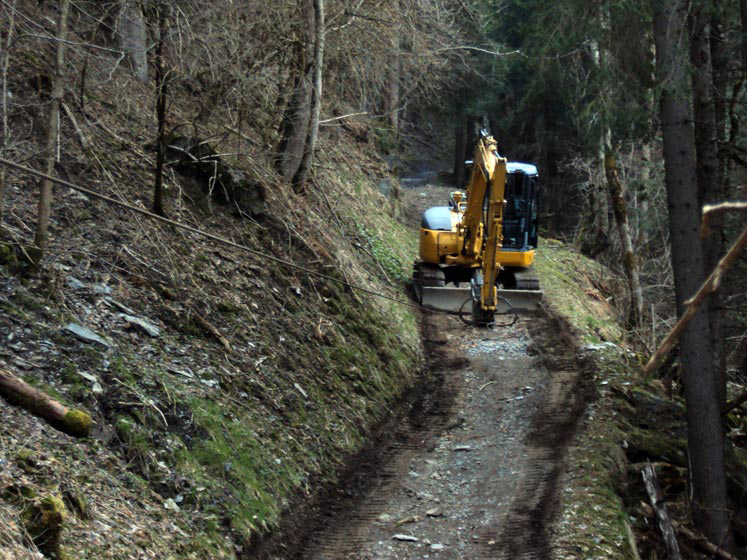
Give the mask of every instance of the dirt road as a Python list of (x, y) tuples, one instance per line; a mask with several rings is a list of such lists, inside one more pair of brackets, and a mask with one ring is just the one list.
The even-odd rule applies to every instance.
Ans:
[(572, 358), (575, 352), (563, 343), (551, 321), (545, 317), (526, 319), (509, 329), (483, 330), (465, 326), (458, 319), (431, 315), (423, 326), (435, 335), (427, 340), (433, 385), (413, 405), (408, 416), (368, 464), (364, 464), (320, 514), (319, 526), (297, 557), (313, 559), (551, 558), (548, 541), (564, 447), (583, 408), (577, 385), (579, 377)]
[[(583, 385), (575, 360), (576, 349), (564, 326), (544, 312), (522, 318), (510, 328), (485, 329), (467, 326), (454, 316), (425, 314), (422, 327), (428, 364), (423, 380), (403, 406), (401, 421), (394, 421), (377, 448), (358, 458), (336, 492), (317, 505), (300, 528), (304, 536), (289, 549), (276, 553), (272, 558), (325, 560), (346, 559), (498, 559), (552, 558), (549, 535), (555, 510), (565, 449), (584, 410)], [(447, 197), (450, 189), (425, 180), (410, 188), (411, 206), (417, 213)]]

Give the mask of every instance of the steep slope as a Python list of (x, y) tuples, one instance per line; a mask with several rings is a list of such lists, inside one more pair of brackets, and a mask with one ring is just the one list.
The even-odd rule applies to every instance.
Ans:
[[(0, 399), (3, 420), (0, 432), (0, 557), (38, 558), (27, 533), (35, 505), (47, 496), (61, 496), (67, 512), (62, 528), (62, 551), (73, 558), (233, 558), (247, 555), (259, 537), (276, 527), (283, 515), (331, 480), (345, 457), (366, 446), (368, 435), (417, 376), (422, 358), (413, 309), (148, 219), (63, 188), (55, 189), (50, 246), (40, 274), (24, 264), (36, 213), (35, 179), (13, 171), (7, 174), (0, 250), (1, 366), (57, 398), (90, 411), (95, 421), (94, 436), (76, 441)], [(395, 182), (373, 146), (340, 126), (323, 130), (312, 187), (301, 197), (279, 179), (273, 167), (274, 132), (265, 124), (230, 132), (235, 122), (233, 107), (211, 106), (207, 118), (196, 124), (194, 113), (208, 108), (189, 80), (172, 83), (169, 118), (171, 123), (191, 123), (189, 137), (209, 144), (233, 170), (241, 170), (249, 187), (265, 193), (264, 212), (252, 218), (235, 216), (235, 209), (203, 191), (213, 187), (209, 180), (171, 165), (166, 174), (168, 217), (336, 279), (403, 300), (403, 280), (411, 267), (415, 240), (394, 218), (400, 211)], [(56, 173), (67, 180), (146, 209), (150, 207), (155, 129), (152, 88), (141, 85), (109, 54), (87, 59), (83, 76), (68, 75)], [(13, 147), (5, 155), (34, 167), (45, 114), (48, 45), (32, 38), (11, 51), (11, 74)], [(54, 13), (21, 1), (19, 10), (52, 29)], [(72, 49), (70, 69), (83, 68), (84, 51)], [(74, 335), (78, 325), (100, 337), (98, 342)], [(395, 186), (387, 198), (377, 190), (382, 179)], [(177, 125), (171, 140), (188, 135)], [(73, 34), (71, 45), (92, 39)]]

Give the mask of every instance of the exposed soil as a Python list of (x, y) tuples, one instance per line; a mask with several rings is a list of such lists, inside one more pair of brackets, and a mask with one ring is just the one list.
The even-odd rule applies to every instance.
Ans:
[[(383, 433), (377, 448), (357, 458), (337, 490), (307, 513), (306, 522), (285, 549), (279, 542), (273, 557), (301, 559), (546, 558), (551, 556), (549, 533), (555, 512), (566, 445), (575, 431), (585, 405), (583, 377), (576, 363), (576, 347), (566, 330), (545, 313), (523, 317), (511, 328), (488, 330), (465, 326), (457, 317), (425, 314), (422, 327), (429, 368), (405, 407), (401, 422)], [(415, 206), (433, 205), (451, 189), (426, 183), (414, 188)]]
[(575, 364), (575, 348), (562, 341), (548, 316), (527, 317), (510, 329), (481, 330), (464, 326), (457, 318), (429, 315), (423, 324), (434, 386), (413, 403), (405, 419), (373, 455), (365, 458), (329, 502), (320, 506), (307, 540), (289, 558), (332, 559), (431, 558), (546, 558), (550, 556), (548, 532), (555, 509), (558, 476), (562, 471), (564, 450), (583, 408), (580, 373)]

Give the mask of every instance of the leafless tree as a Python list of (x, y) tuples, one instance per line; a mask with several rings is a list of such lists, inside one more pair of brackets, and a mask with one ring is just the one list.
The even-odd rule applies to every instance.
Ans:
[[(55, 148), (59, 131), (60, 107), (63, 95), (64, 81), (63, 71), (64, 71), (68, 16), (70, 4), (69, 0), (61, 0), (60, 11), (57, 28), (57, 40), (55, 66), (50, 103), (48, 126), (44, 154), (44, 172), (49, 175), (53, 174), (56, 157)], [(47, 180), (42, 180), (40, 184), (40, 194), (38, 208), (38, 219), (35, 234), (35, 248), (32, 257), (36, 266), (40, 266), (48, 241), (48, 231), (51, 211), (52, 197), (52, 183)]]

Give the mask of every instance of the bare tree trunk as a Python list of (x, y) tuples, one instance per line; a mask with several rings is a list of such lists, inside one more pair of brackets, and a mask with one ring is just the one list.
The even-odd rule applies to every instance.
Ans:
[(314, 72), (313, 93), (311, 103), (311, 119), (308, 137), (300, 166), (293, 180), (294, 190), (299, 193), (304, 192), (313, 161), (314, 153), (318, 137), (321, 108), (323, 68), (325, 40), (325, 25), (324, 0), (314, 0), (315, 28), (314, 57)]
[(465, 181), (465, 162), (467, 155), (465, 116), (460, 104), (458, 104), (456, 122), (454, 129), (455, 139), (454, 172), (453, 170), (454, 186), (461, 189)]
[[(726, 101), (729, 76), (729, 66), (732, 52), (727, 48), (725, 26), (726, 28), (725, 0), (713, 0), (712, 4), (709, 39), (710, 44), (713, 88), (714, 115), (717, 141), (722, 145), (726, 143), (726, 133), (727, 105)], [(718, 185), (726, 185), (728, 181), (727, 175), (728, 157), (725, 150), (720, 150), (718, 155), (719, 161), (715, 181)]]
[[(9, 142), (9, 133), (7, 93), (8, 93), (7, 84), (8, 71), (10, 58), (10, 48), (12, 43), (14, 31), (16, 0), (14, 0), (10, 10), (10, 15), (8, 27), (8, 33), (2, 59), (2, 91), (0, 91), (0, 95), (2, 95), (2, 133), (3, 137), (2, 144), (2, 157), (8, 157), (6, 154)], [(0, 172), (0, 223), (2, 223), (3, 213), (4, 190), (6, 171), (4, 166)]]
[(302, 21), (299, 36), (298, 68), (292, 94), (283, 118), (280, 144), (278, 148), (277, 168), (284, 180), (290, 182), (296, 175), (301, 165), (308, 136), (311, 117), (311, 105), (313, 93), (313, 80), (314, 66), (312, 62), (314, 50), (314, 44), (311, 32), (315, 27), (315, 17), (314, 0), (304, 0), (302, 8)]
[(639, 207), (638, 234), (638, 244), (639, 254), (642, 252), (648, 252), (649, 238), (648, 224), (644, 221), (649, 214), (650, 203), (648, 198), (649, 186), (651, 175), (650, 171), (651, 157), (651, 145), (646, 143), (641, 146), (641, 159), (643, 164), (640, 170), (640, 182), (642, 187), (639, 193)]
[[(689, 61), (685, 30), (686, 6), (684, 0), (650, 0), (654, 15), (657, 80), (662, 92), (660, 109), (664, 148), (665, 170), (676, 299), (678, 315), (682, 316), (685, 300), (694, 295), (705, 279), (703, 251), (699, 236), (700, 223), (692, 117), (689, 102)], [(728, 549), (733, 547), (730, 525), (724, 459), (724, 437), (722, 432), (717, 382), (713, 369), (713, 351), (707, 314), (701, 310), (692, 320), (682, 334), (680, 355), (686, 406), (688, 449), (691, 467), (692, 495), (691, 503), (694, 520), (711, 541)]]
[(635, 254), (629, 228), (628, 215), (624, 195), (624, 190), (618, 174), (614, 157), (608, 153), (605, 158), (605, 167), (609, 190), (621, 243), (623, 250), (623, 260), (631, 296), (631, 307), (628, 319), (629, 324), (636, 328), (642, 324), (643, 314), (643, 298), (639, 275), (638, 260)]
[[(692, 74), (695, 124), (694, 130), (697, 159), (698, 200), (701, 208), (707, 204), (722, 202), (727, 198), (723, 184), (718, 180), (719, 160), (715, 108), (713, 94), (713, 78), (711, 52), (709, 38), (709, 14), (710, 2), (700, 0), (693, 4), (691, 48)], [(718, 387), (719, 401), (722, 408), (726, 403), (726, 359), (724, 343), (724, 312), (720, 292), (715, 292), (709, 296), (707, 303), (714, 354), (714, 364)], [(709, 275), (718, 263), (725, 248), (726, 243), (723, 230), (723, 218), (720, 214), (714, 217), (714, 233), (704, 240), (705, 273)]]
[[(389, 115), (389, 120), (396, 137), (399, 131), (399, 118), (401, 66), (401, 22), (397, 28), (392, 47), (391, 65), (389, 77), (389, 81), (387, 105), (387, 111)], [(396, 0), (395, 5), (396, 13), (400, 14), (400, 2)]]
[[(44, 170), (47, 175), (52, 175), (55, 162), (55, 148), (59, 130), (60, 107), (63, 94), (63, 77), (65, 45), (69, 7), (69, 0), (61, 0), (61, 9), (58, 22), (55, 73), (52, 88), (47, 135), (44, 156), (45, 161)], [(35, 249), (31, 253), (35, 266), (39, 267), (48, 243), (48, 230), (51, 211), (52, 195), (52, 184), (49, 180), (43, 179), (40, 185), (40, 195), (38, 209), (38, 218), (35, 236)]]
[(157, 7), (158, 15), (158, 40), (155, 53), (156, 71), (156, 86), (157, 90), (156, 107), (158, 129), (157, 156), (154, 187), (153, 208), (154, 212), (161, 216), (165, 216), (163, 200), (163, 170), (166, 149), (165, 132), (168, 79), (165, 68), (163, 51), (166, 31), (166, 13), (167, 7), (161, 1)]
[(145, 85), (148, 84), (147, 49), (147, 41), (146, 28), (142, 10), (137, 0), (122, 0), (117, 29), (120, 37), (120, 48), (127, 53), (134, 74), (139, 82)]
[(740, 9), (741, 29), (742, 33), (741, 44), (742, 66), (747, 72), (747, 37), (744, 33), (747, 28), (747, 0), (740, 0)]

